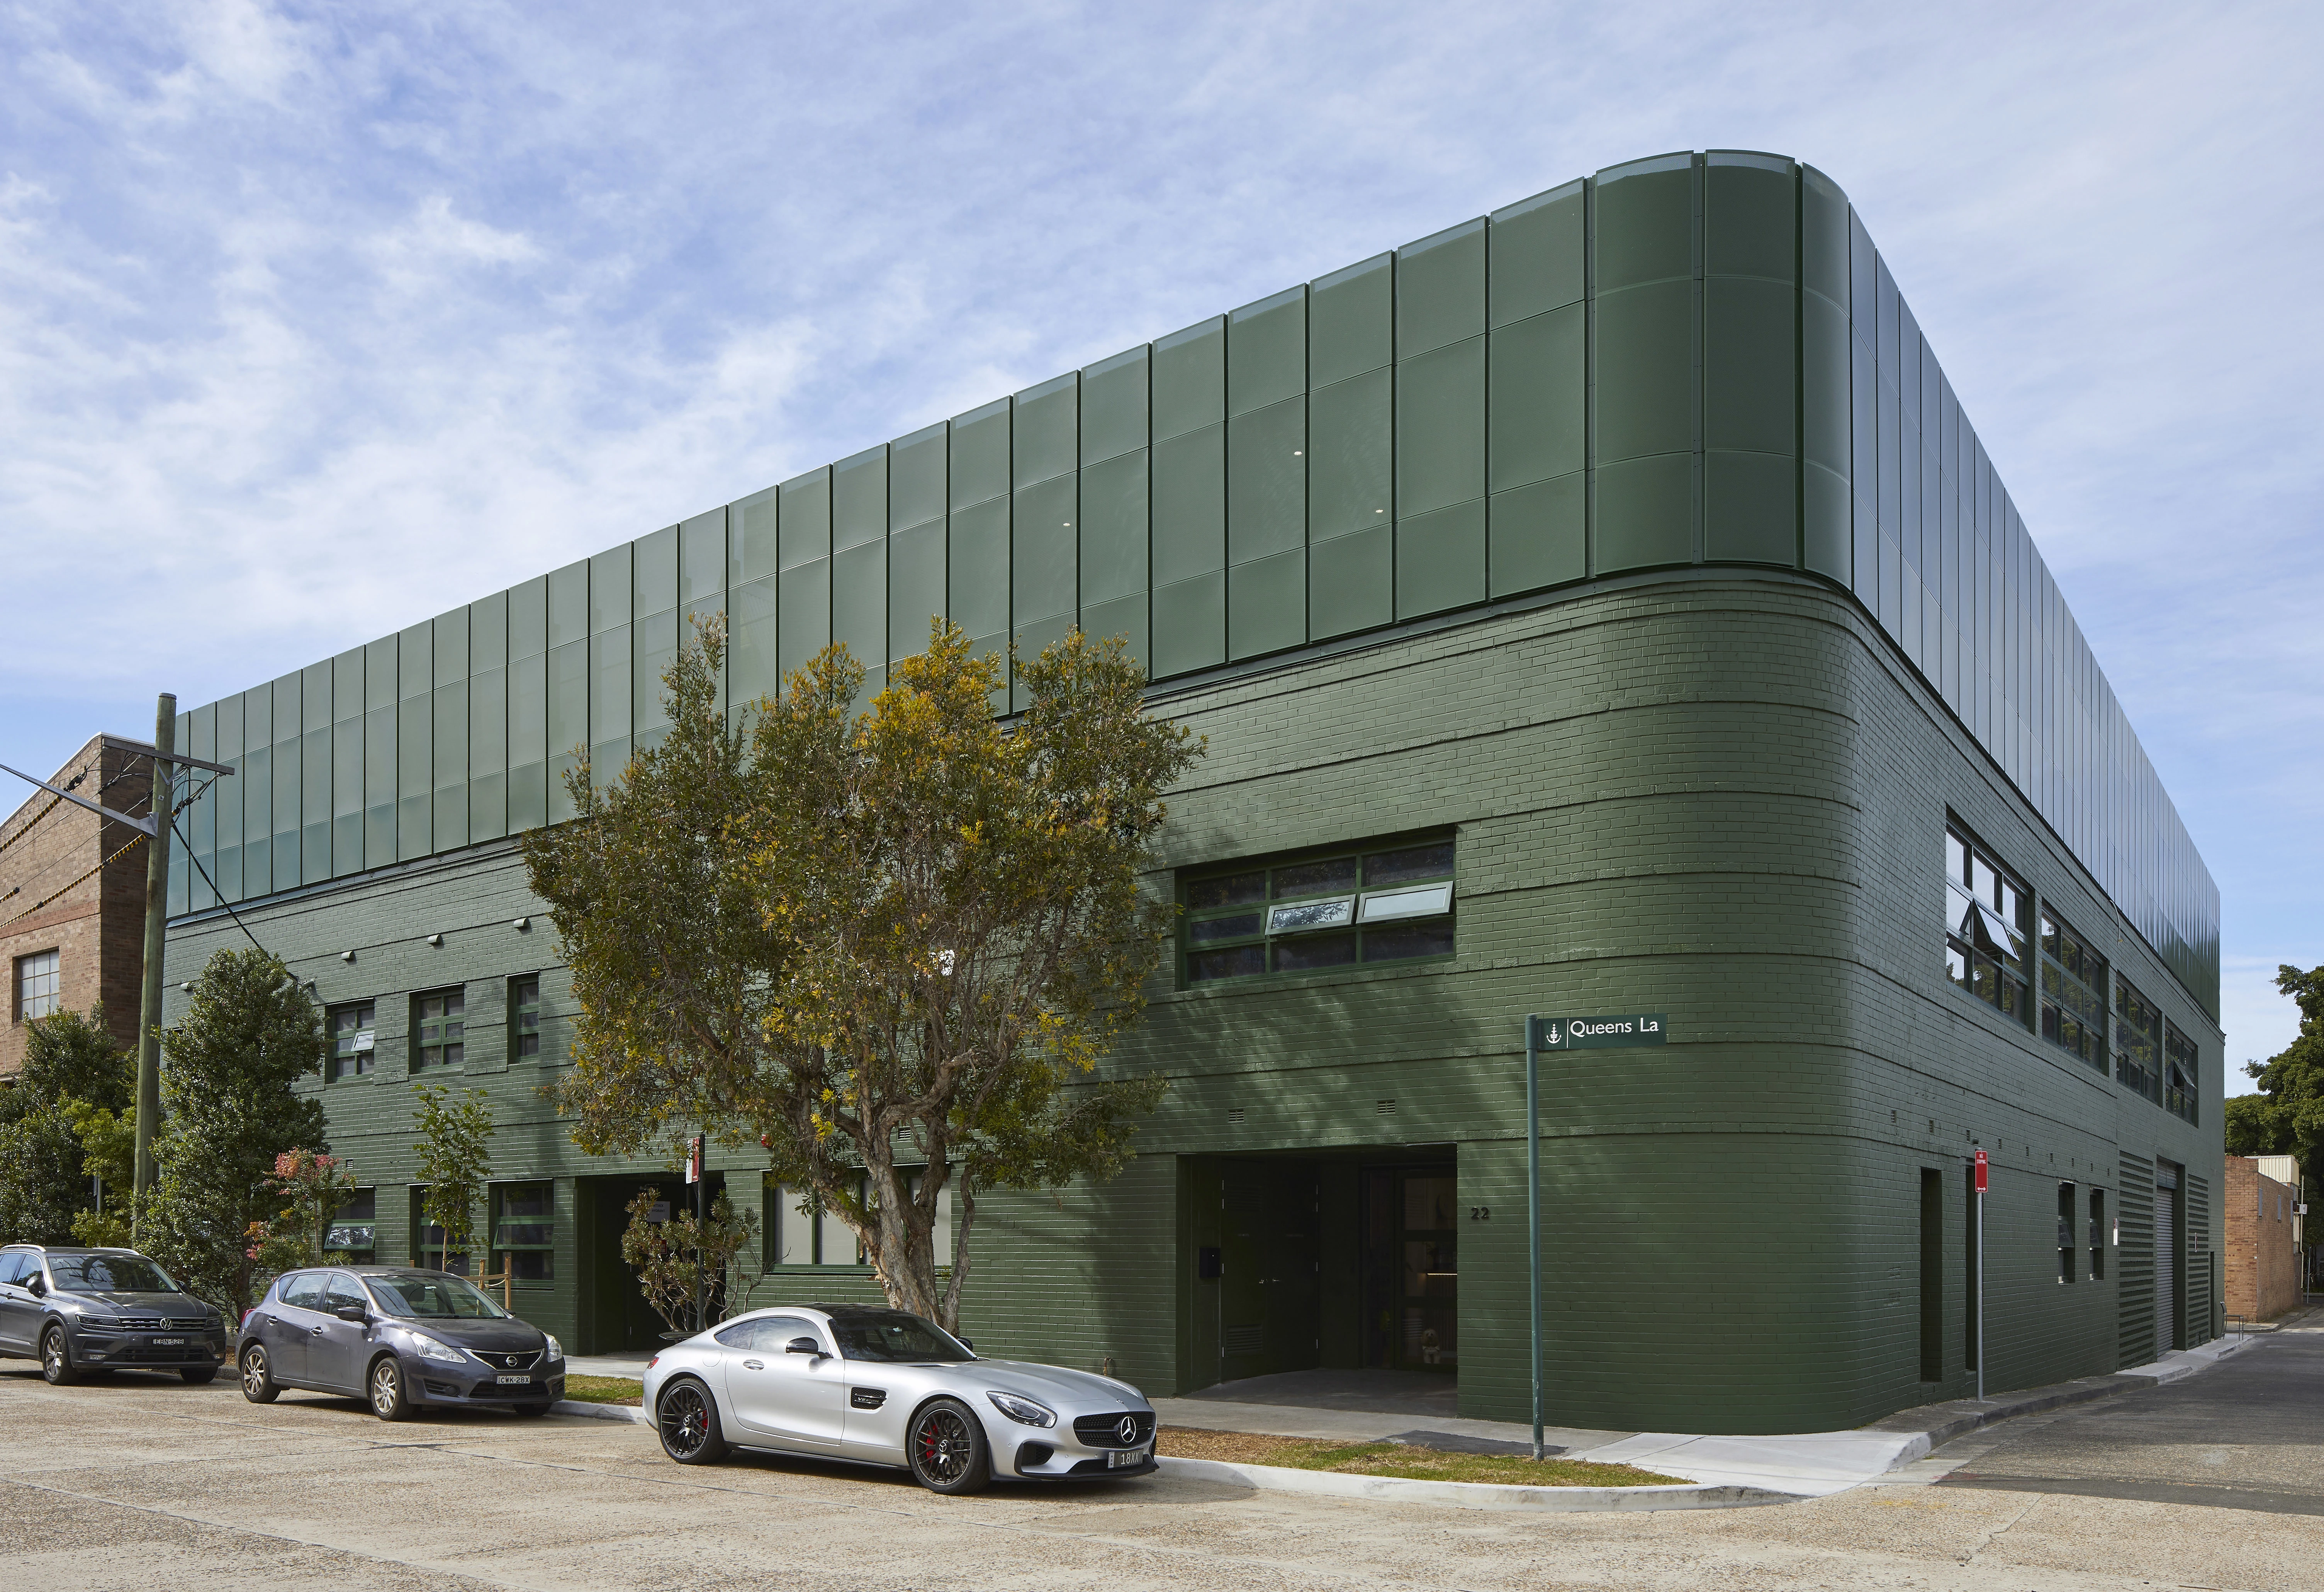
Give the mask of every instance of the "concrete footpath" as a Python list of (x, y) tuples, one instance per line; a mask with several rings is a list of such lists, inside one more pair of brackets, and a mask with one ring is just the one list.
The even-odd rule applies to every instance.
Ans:
[[(2235, 1334), (2122, 1373), (1906, 1410), (1859, 1429), (1811, 1433), (1732, 1436), (1544, 1428), (1551, 1453), (1577, 1460), (1627, 1464), (1685, 1478), (1686, 1489), (1559, 1489), (1582, 1507), (1647, 1509), (1729, 1505), (1822, 1496), (1878, 1480), (1963, 1435), (1999, 1421), (2063, 1409), (2126, 1392), (2180, 1382), (2258, 1341), (2250, 1335)], [(1294, 1373), (1210, 1389), (1196, 1396), (1151, 1400), (1162, 1426), (1346, 1441), (1394, 1441), (1472, 1453), (1530, 1453), (1529, 1425), (1454, 1416), (1441, 1379), (1412, 1379), (1411, 1384), (1319, 1373)], [(1545, 1489), (1350, 1477), (1258, 1466), (1224, 1467), (1211, 1461), (1167, 1461), (1190, 1471), (1230, 1470), (1250, 1486), (1380, 1496), (1426, 1494), (1431, 1502), (1455, 1502), (1472, 1492), (1477, 1507), (1514, 1506), (1532, 1499), (1487, 1500), (1483, 1494), (1534, 1495)], [(647, 1356), (568, 1360), (571, 1369), (584, 1374), (638, 1376)], [(557, 1412), (645, 1423), (645, 1412), (627, 1406), (564, 1402)], [(1584, 1503), (1578, 1494), (1628, 1494), (1619, 1501)]]

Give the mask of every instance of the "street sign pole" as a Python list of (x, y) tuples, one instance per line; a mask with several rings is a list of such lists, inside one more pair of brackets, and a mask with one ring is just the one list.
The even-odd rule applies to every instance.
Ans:
[(1985, 1398), (1987, 1334), (1985, 1316), (1985, 1213), (1988, 1178), (1987, 1154), (1980, 1147), (1975, 1153), (1974, 1173), (1977, 1220), (1976, 1310), (1977, 1314), (1977, 1398), (1982, 1402)]
[(706, 1137), (698, 1134), (688, 1143), (687, 1180), (694, 1185), (696, 1224), (696, 1259), (694, 1297), (694, 1318), (698, 1333), (705, 1326), (705, 1294), (702, 1262), (703, 1254), (703, 1225), (705, 1220), (706, 1161)]
[(1527, 1228), (1529, 1285), (1532, 1435), (1533, 1458), (1537, 1461), (1545, 1458), (1540, 1258), (1541, 1253), (1538, 1146), (1538, 1015), (1528, 1015), (1526, 1023), (1526, 1106), (1527, 1116)]

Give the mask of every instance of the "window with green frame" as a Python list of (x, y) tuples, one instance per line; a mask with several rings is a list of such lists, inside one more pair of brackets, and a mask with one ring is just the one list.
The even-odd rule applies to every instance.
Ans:
[(1179, 876), (1181, 978), (1185, 985), (1451, 956), (1455, 952), (1454, 838), (1449, 834), (1230, 866), (1183, 871)]
[(372, 1073), (375, 1045), (374, 1002), (365, 1001), (330, 1007), (327, 1019), (331, 1043), (329, 1078), (337, 1080)]
[(324, 1247), (327, 1252), (349, 1254), (354, 1263), (369, 1263), (376, 1250), (376, 1188), (359, 1188), (347, 1192), (334, 1205), (327, 1228)]
[(2042, 961), (2041, 1023), (2043, 1034), (2103, 1074), (2107, 1066), (2107, 962), (2044, 902), (2040, 917)]
[(413, 995), (410, 1065), (411, 1071), (460, 1065), (464, 1059), (465, 989), (455, 987)]
[(2034, 1026), (2030, 984), (2031, 896), (2020, 881), (1991, 854), (1956, 827), (1949, 825), (1945, 833), (1946, 914), (1945, 963), (1948, 978), (2022, 1025)]
[(540, 1055), (540, 979), (537, 974), (510, 978), (508, 987), (512, 1060), (535, 1059)]
[(415, 1264), (428, 1268), (441, 1268), (456, 1274), (467, 1275), (470, 1271), (469, 1255), (464, 1248), (453, 1247), (447, 1257), (444, 1252), (446, 1236), (443, 1227), (429, 1219), (425, 1209), (427, 1185), (414, 1185), (410, 1189), (411, 1222), (411, 1252)]
[(2115, 1048), (2116, 1081), (2160, 1106), (2164, 1096), (2162, 1080), (2163, 1022), (2158, 1008), (2145, 998), (2127, 979), (2117, 975), (2115, 981)]
[(2194, 1042), (2166, 1020), (2164, 1023), (2163, 1101), (2166, 1108), (2193, 1125), (2198, 1122), (2199, 1081), (2200, 1075), (2199, 1055)]
[(499, 1263), (510, 1272), (512, 1282), (519, 1284), (553, 1282), (553, 1254), (556, 1233), (553, 1182), (540, 1181), (493, 1185), (492, 1192), (493, 1209), (493, 1248)]

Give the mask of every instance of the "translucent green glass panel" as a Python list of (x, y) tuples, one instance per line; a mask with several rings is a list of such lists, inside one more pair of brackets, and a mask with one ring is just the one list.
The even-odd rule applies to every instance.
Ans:
[(1587, 572), (1587, 477), (1578, 471), (1494, 495), (1489, 504), (1489, 596), (1498, 598), (1582, 578)]
[[(1152, 449), (1151, 515), (1151, 570), (1156, 588), (1224, 567), (1225, 427), (1215, 424), (1157, 443)], [(1156, 616), (1157, 650), (1163, 641), (1158, 607)]]
[(270, 807), (272, 833), (292, 838), (294, 864), (281, 880), (284, 887), (298, 882), (299, 872), (295, 863), (295, 839), (300, 827), (302, 768), (299, 738), (273, 742), (270, 761), (272, 794)]
[(633, 727), (632, 694), (633, 627), (626, 624), (593, 637), (590, 643), (590, 689), (589, 740), (594, 744), (628, 736)]
[(980, 640), (1004, 635), (1009, 629), (1010, 506), (1005, 498), (955, 511), (950, 518), (948, 556), (949, 617), (972, 637)]
[(364, 805), (361, 865), (367, 868), (385, 865), (397, 860), (396, 807), (398, 797), (397, 711), (392, 705), (366, 711), (361, 726), (364, 743)]
[(1078, 460), (1078, 375), (1068, 374), (1022, 392), (1016, 397), (1013, 445), (1013, 480), (1019, 487), (1051, 479), (1074, 470)]
[(1012, 616), (1019, 628), (1060, 616), (1071, 618), (1077, 606), (1078, 507), (1075, 476), (1069, 474), (1024, 487), (1015, 495), (1012, 533)]
[(1598, 497), (1593, 571), (1601, 575), (1643, 567), (1686, 563), (1693, 558), (1693, 521), (1696, 460), (1692, 453), (1674, 453), (1601, 464), (1596, 472)]
[(1001, 399), (957, 417), (952, 422), (950, 446), (950, 505), (955, 510), (984, 503), (1005, 495), (1010, 490), (1010, 400)]
[(729, 556), (728, 586), (732, 588), (776, 575), (780, 568), (779, 525), (779, 487), (770, 487), (729, 505)]
[(505, 777), (509, 737), (507, 721), (508, 670), (489, 670), (471, 677), (468, 690), (468, 756), (471, 793), (469, 838), (472, 842), (497, 838), (506, 831)]
[(1086, 634), (1095, 640), (1122, 639), (1130, 656), (1149, 664), (1148, 671), (1151, 678), (1148, 597), (1142, 590), (1131, 596), (1096, 604), (1084, 605), (1081, 612), (1081, 625)]
[(779, 653), (782, 676), (787, 676), (810, 662), (830, 643), (830, 560), (826, 559), (787, 569), (779, 580)]
[(725, 589), (727, 551), (727, 512), (723, 506), (688, 518), (679, 526), (679, 562), (678, 603), (682, 608), (708, 600)]
[(1775, 454), (1713, 451), (1705, 455), (1704, 557), (1714, 561), (1751, 561), (1792, 567), (1798, 562), (1797, 472), (1794, 459)]
[(680, 632), (678, 613), (674, 608), (641, 618), (633, 628), (634, 660), (629, 689), (636, 730), (641, 735), (669, 724), (666, 698), (667, 687), (663, 677), (676, 661)]
[(553, 648), (586, 639), (589, 625), (589, 564), (586, 559), (551, 572), (547, 580), (547, 615), (546, 646)]
[(887, 540), (884, 532), (876, 539), (835, 554), (832, 561), (831, 625), (834, 641), (845, 645), (855, 661), (865, 668), (874, 690), (890, 655), (887, 634)]
[(1794, 280), (1797, 247), (1796, 174), (1788, 159), (1735, 152), (1713, 152), (1706, 157), (1703, 177), (1704, 268), (1707, 274), (1755, 276), (1790, 282)]
[(1597, 180), (1596, 291), (1602, 295), (1645, 283), (1692, 277), (1694, 272), (1694, 178), (1692, 154), (1680, 153), (1627, 163), (1600, 172)]
[(1300, 644), (1306, 640), (1306, 551), (1296, 545), (1288, 550), (1231, 566), (1229, 572), (1227, 629), (1230, 658), (1251, 657)]
[(898, 440), (890, 445), (890, 524), (891, 531), (911, 527), (943, 518), (947, 505), (947, 452), (949, 430), (943, 421)]
[(1309, 408), (1309, 540), (1316, 541), (1389, 523), (1394, 457), (1392, 370), (1385, 367), (1314, 392)]
[(1155, 340), (1152, 357), (1152, 435), (1157, 448), (1163, 441), (1218, 423), (1224, 420), (1226, 347), (1225, 318), (1218, 317)]
[(1087, 366), (1083, 375), (1081, 459), (1085, 466), (1146, 447), (1148, 441), (1149, 351), (1142, 346)]
[(1415, 617), (1481, 601), (1486, 591), (1486, 505), (1480, 497), (1400, 522), (1397, 530), (1396, 608), (1398, 618)]
[(507, 831), (512, 835), (543, 827), (548, 821), (548, 764), (544, 762), (512, 766), (507, 777)]
[(397, 637), (391, 635), (370, 643), (363, 650), (363, 708), (364, 712), (383, 708), (392, 708), (396, 701), (399, 673), (397, 659)]
[(1239, 564), (1300, 547), (1305, 540), (1305, 399), (1295, 395), (1261, 409), (1240, 414), (1230, 422), (1227, 438), (1229, 562)]
[(1585, 467), (1587, 373), (1585, 307), (1579, 301), (1499, 328), (1489, 338), (1488, 415), (1490, 487), (1498, 492), (1577, 472)]
[(587, 561), (589, 629), (593, 635), (629, 624), (633, 616), (633, 549), (626, 543), (594, 556)]
[(1303, 285), (1233, 311), (1229, 318), (1228, 355), (1228, 411), (1237, 417), (1273, 405), (1303, 393), (1306, 386), (1306, 291)]
[(432, 668), (432, 625), (424, 622), (403, 630), (397, 638), (398, 672), (398, 700), (426, 695), (432, 688), (434, 681)]
[(1752, 278), (1711, 277), (1703, 289), (1703, 441), (1706, 448), (1792, 455), (1795, 447), (1794, 295), (1789, 284)]
[(1309, 629), (1314, 639), (1322, 640), (1387, 624), (1394, 618), (1394, 527), (1384, 520), (1372, 528), (1316, 542), (1308, 550)]
[(781, 655), (779, 647), (778, 582), (773, 579), (763, 579), (733, 588), (729, 595), (730, 648), (728, 683), (729, 701), (737, 704), (753, 702), (762, 696), (779, 693), (782, 681)]
[(639, 538), (632, 544), (632, 613), (639, 617), (675, 607), (678, 604), (679, 528), (674, 524)]
[(1309, 386), (1323, 389), (1345, 378), (1389, 366), (1394, 359), (1394, 256), (1384, 254), (1316, 280), (1310, 287), (1309, 324)]
[(1683, 278), (1601, 295), (1597, 301), (1598, 342), (1596, 373), (1598, 460), (1601, 463), (1660, 453), (1692, 451), (1697, 440), (1698, 292), (1694, 282)]
[[(1485, 490), (1485, 338), (1480, 335), (1400, 363), (1397, 370), (1397, 495), (1398, 518), (1416, 515), (1482, 496)], [(1481, 543), (1479, 540), (1479, 567), (1481, 571)]]
[(334, 687), (335, 660), (326, 660), (301, 671), (300, 728), (304, 732), (327, 730), (334, 720)]
[(828, 558), (831, 546), (830, 518), (830, 471), (822, 468), (787, 483), (781, 487), (780, 564), (785, 570)]
[(435, 786), (433, 764), (434, 701), (433, 694), (405, 699), (398, 708), (398, 859), (406, 860), (427, 855), (433, 847), (432, 796)]
[(1148, 458), (1142, 449), (1085, 467), (1081, 475), (1080, 602), (1084, 610), (1139, 595), (1141, 600), (1148, 583)]
[(548, 654), (547, 693), (547, 752), (552, 757), (575, 752), (589, 739), (588, 692), (589, 681), (588, 643), (580, 641), (553, 647)]
[(1844, 194), (1831, 180), (1812, 167), (1802, 166), (1800, 191), (1800, 276), (1803, 292), (1818, 294), (1844, 309), (1849, 298), (1849, 207)]
[[(311, 884), (332, 876), (332, 823), (334, 817), (334, 779), (336, 767), (334, 728), (327, 727), (302, 734), (300, 762), (301, 801), (300, 883)], [(359, 779), (359, 741), (354, 741)]]
[(945, 526), (940, 520), (899, 530), (890, 537), (888, 581), (889, 610), (888, 634), (890, 660), (917, 654), (927, 648), (933, 619), (943, 617), (946, 610)]
[(832, 467), (832, 515), (834, 550), (855, 548), (884, 539), (889, 528), (887, 448), (881, 446), (851, 457)]
[(1402, 360), (1482, 335), (1486, 329), (1486, 224), (1480, 218), (1399, 249), (1397, 268), (1397, 353)]
[(547, 578), (537, 577), (509, 589), (506, 594), (507, 614), (507, 654), (510, 659), (545, 653), (547, 646)]
[(1489, 233), (1490, 324), (1497, 329), (1582, 301), (1585, 291), (1585, 184), (1577, 180), (1493, 213)]
[(1151, 659), (1154, 676), (1163, 677), (1220, 664), (1225, 661), (1225, 571), (1218, 571), (1155, 587), (1151, 605)]

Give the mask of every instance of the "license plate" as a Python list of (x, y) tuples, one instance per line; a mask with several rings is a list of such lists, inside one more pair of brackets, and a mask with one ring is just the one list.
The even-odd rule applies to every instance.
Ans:
[(529, 1374), (502, 1374), (495, 1377), (495, 1384), (504, 1385), (513, 1384), (521, 1385), (530, 1385), (532, 1379)]
[(188, 1341), (181, 1337), (156, 1337), (147, 1340), (152, 1345), (158, 1347), (181, 1347)]
[(1144, 1449), (1130, 1450), (1117, 1450), (1110, 1452), (1108, 1458), (1108, 1468), (1131, 1467), (1145, 1463), (1148, 1455)]

